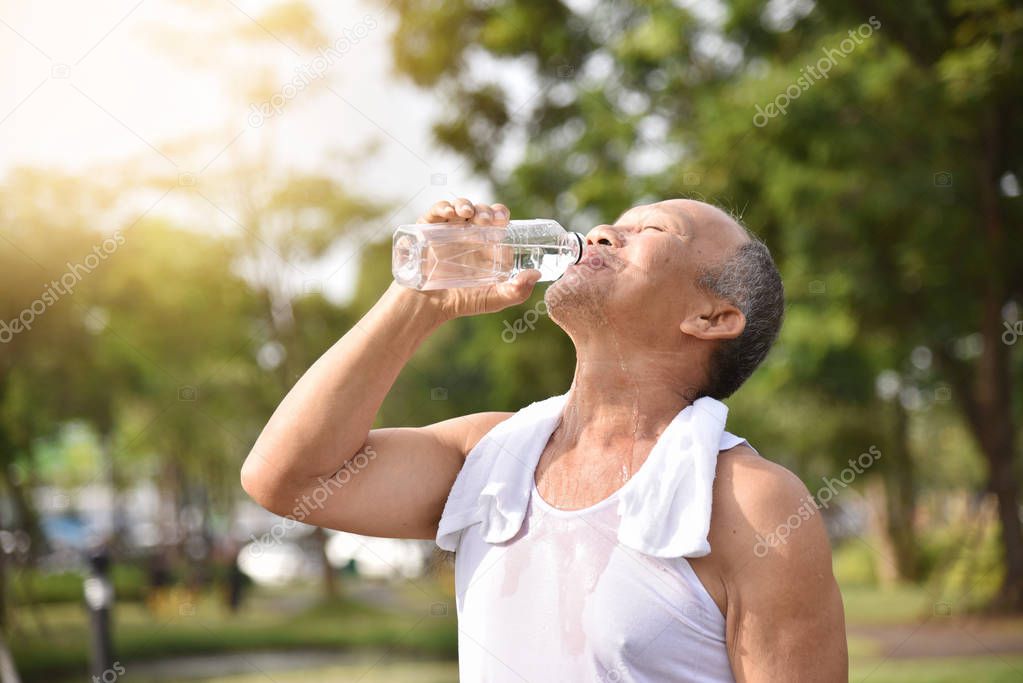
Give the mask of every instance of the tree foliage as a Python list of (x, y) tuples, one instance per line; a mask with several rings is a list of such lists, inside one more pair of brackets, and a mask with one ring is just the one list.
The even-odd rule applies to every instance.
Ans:
[[(732, 401), (736, 423), (763, 437), (769, 453), (784, 461), (799, 460), (801, 471), (831, 471), (875, 442), (896, 455), (882, 467), (893, 500), (917, 491), (908, 423), (891, 417), (907, 409), (914, 424), (956, 419), (969, 430), (988, 467), (987, 488), (998, 496), (1005, 562), (1004, 600), (1023, 610), (1023, 549), (1019, 521), (1019, 354), (1000, 340), (1023, 298), (1023, 250), (1018, 179), (1023, 167), (1021, 100), (1023, 9), (1010, 1), (877, 3), (830, 0), (815, 3), (723, 2), (717, 16), (669, 1), (582, 3), (509, 1), (393, 4), (399, 27), (392, 41), (397, 67), (413, 81), (442, 93), (448, 114), (435, 123), (436, 140), (472, 163), (517, 216), (556, 216), (580, 230), (610, 220), (633, 204), (677, 195), (709, 200), (731, 210), (768, 243), (781, 265), (788, 296), (788, 319), (777, 349), (752, 382)], [(524, 373), (542, 346), (514, 353), (513, 374)], [(532, 91), (514, 100), (510, 86), (524, 70)], [(930, 463), (962, 455), (924, 452), (916, 444), (915, 460)], [(879, 396), (876, 383), (884, 376), (895, 392)]]

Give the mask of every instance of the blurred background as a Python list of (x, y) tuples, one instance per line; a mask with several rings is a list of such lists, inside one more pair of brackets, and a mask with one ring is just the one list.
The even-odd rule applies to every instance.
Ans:
[[(767, 241), (782, 269), (789, 306), (780, 341), (759, 373), (730, 401), (730, 428), (803, 477), (825, 516), (847, 613), (852, 681), (1023, 681), (1023, 548), (1020, 489), (1023, 251), (1020, 177), (1023, 172), (1023, 7), (1009, 0), (849, 0), (478, 0), (422, 1), (98, 0), (89, 3), (0, 1), (0, 450), (0, 681), (49, 681), (455, 681), (457, 641), (451, 563), (428, 542), (375, 539), (318, 530), (258, 509), (239, 489), (239, 466), (274, 407), (304, 370), (372, 305), (390, 281), (389, 234), (440, 198), (506, 202), (515, 218), (548, 217), (584, 232), (638, 203), (682, 195), (719, 204)], [(404, 370), (378, 418), (381, 426), (417, 426), (480, 409), (513, 410), (568, 388), (574, 357), (567, 338), (543, 315), (542, 286), (524, 306), (442, 327)]]

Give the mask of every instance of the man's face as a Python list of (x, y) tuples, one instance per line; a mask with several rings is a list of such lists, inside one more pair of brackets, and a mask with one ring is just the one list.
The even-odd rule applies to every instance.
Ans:
[(549, 288), (545, 297), (552, 318), (561, 325), (581, 316), (599, 325), (606, 324), (647, 337), (652, 334), (678, 334), (680, 321), (707, 309), (711, 304), (708, 294), (698, 287), (697, 280), (704, 269), (724, 261), (748, 238), (742, 228), (725, 213), (713, 206), (693, 200), (674, 199), (630, 208), (612, 225), (595, 226), (587, 235), (587, 245), (582, 260)]

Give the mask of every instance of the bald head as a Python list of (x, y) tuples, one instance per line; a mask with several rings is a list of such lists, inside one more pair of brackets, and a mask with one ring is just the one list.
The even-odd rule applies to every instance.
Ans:
[(742, 241), (748, 240), (748, 233), (731, 215), (714, 205), (691, 199), (677, 198), (665, 200), (648, 205), (667, 211), (674, 212), (685, 220), (690, 226), (719, 231), (727, 238), (732, 238)]
[(726, 212), (714, 205), (692, 199), (676, 198), (633, 207), (619, 217), (615, 224), (646, 223), (659, 220), (675, 229), (700, 256), (704, 268), (716, 263), (721, 263), (737, 251), (741, 245), (751, 242), (752, 238), (748, 231)]

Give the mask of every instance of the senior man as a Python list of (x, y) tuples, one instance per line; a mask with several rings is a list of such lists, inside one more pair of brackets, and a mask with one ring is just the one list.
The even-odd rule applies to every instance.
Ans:
[[(454, 550), (461, 680), (468, 681), (658, 681), (778, 683), (848, 681), (842, 600), (833, 576), (829, 543), (818, 515), (804, 515), (808, 493), (798, 478), (724, 429), (727, 410), (721, 402), (744, 382), (766, 355), (782, 323), (782, 284), (767, 248), (722, 210), (698, 201), (676, 199), (630, 208), (612, 225), (600, 225), (588, 232), (584, 257), (545, 293), (550, 318), (568, 334), (576, 348), (576, 370), (570, 390), (511, 413), (483, 411), (419, 428), (370, 429), (380, 406), (405, 362), (437, 327), (455, 317), (493, 312), (526, 301), (540, 273), (530, 270), (505, 283), (476, 288), (419, 292), (392, 284), (376, 305), (308, 370), (280, 404), (242, 467), (242, 485), (257, 502), (283, 516), (316, 493), (318, 505), (301, 507), (303, 522), (370, 536), (434, 539), (441, 548)], [(462, 200), (436, 203), (419, 222), (507, 223), (509, 209)], [(768, 548), (757, 539), (783, 539)]]

